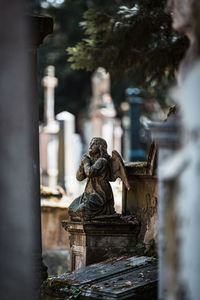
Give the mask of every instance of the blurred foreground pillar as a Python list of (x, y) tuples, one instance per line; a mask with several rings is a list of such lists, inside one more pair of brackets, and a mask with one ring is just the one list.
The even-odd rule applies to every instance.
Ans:
[[(160, 234), (159, 238), (160, 260), (160, 278), (159, 299), (164, 300), (196, 300), (200, 298), (200, 236), (199, 232), (200, 224), (200, 207), (199, 203), (200, 199), (200, 119), (199, 115), (200, 109), (200, 4), (199, 0), (187, 1), (189, 0), (175, 0), (169, 1), (173, 9), (173, 25), (174, 29), (184, 32), (187, 36), (190, 42), (190, 46), (185, 56), (180, 65), (178, 73), (178, 83), (171, 93), (171, 95), (179, 107), (181, 118), (181, 127), (182, 135), (180, 148), (168, 153), (167, 157), (162, 156), (162, 146), (159, 150), (159, 183), (160, 199), (159, 220)], [(166, 132), (163, 132), (163, 141), (166, 136)], [(154, 139), (156, 137), (154, 127)], [(171, 131), (171, 137), (175, 132)]]
[[(168, 118), (166, 122), (160, 123), (152, 123), (150, 127), (153, 138), (158, 146), (159, 147), (158, 156), (158, 193), (159, 197), (158, 206), (159, 228), (158, 243), (159, 265), (159, 300), (163, 299), (169, 299), (165, 297), (167, 290), (169, 287), (169, 280), (175, 283), (176, 270), (176, 237), (174, 232), (175, 222), (176, 217), (175, 212), (174, 186), (174, 182), (170, 180), (166, 180), (163, 177), (163, 168), (165, 168), (165, 164), (174, 154), (180, 146), (180, 122), (178, 116), (173, 114)], [(171, 270), (172, 264), (174, 269), (173, 276), (171, 276)]]
[[(46, 34), (44, 29), (47, 27), (42, 20), (31, 21), (24, 17), (25, 13), (24, 4), (24, 0), (12, 1), (6, 1), (0, 0), (1, 7), (0, 14), (0, 40), (1, 44), (0, 51), (0, 93), (1, 97), (0, 102), (0, 164), (1, 168), (0, 177), (0, 255), (0, 299), (18, 299), (23, 300), (32, 299), (36, 299), (36, 293), (41, 281), (41, 243), (39, 166), (38, 123), (37, 83), (36, 70), (36, 49)], [(30, 23), (34, 25), (36, 30), (30, 31)]]

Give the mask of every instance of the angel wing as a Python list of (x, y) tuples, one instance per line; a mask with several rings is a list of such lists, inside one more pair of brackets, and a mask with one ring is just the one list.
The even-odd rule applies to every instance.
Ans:
[(111, 164), (111, 181), (115, 181), (118, 177), (121, 178), (127, 189), (130, 190), (130, 187), (127, 176), (125, 166), (121, 157), (119, 153), (115, 150), (112, 151)]

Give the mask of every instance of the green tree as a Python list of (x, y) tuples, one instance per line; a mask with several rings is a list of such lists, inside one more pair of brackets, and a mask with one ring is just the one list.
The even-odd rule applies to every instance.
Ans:
[(92, 5), (83, 15), (83, 20), (80, 24), (86, 36), (80, 40), (74, 47), (68, 47), (68, 52), (70, 56), (68, 60), (72, 65), (72, 69), (85, 69), (89, 71), (95, 70), (100, 65), (110, 72), (112, 77), (120, 82), (126, 73), (126, 83), (132, 81), (132, 83), (142, 87), (148, 92), (159, 98), (162, 103), (164, 93), (170, 82), (175, 79), (175, 76), (178, 65), (183, 56), (188, 45), (188, 41), (186, 37), (172, 29), (172, 22), (170, 13), (165, 10), (166, 0), (132, 0), (128, 1), (109, 1), (109, 5), (105, 7), (99, 7), (99, 5)]

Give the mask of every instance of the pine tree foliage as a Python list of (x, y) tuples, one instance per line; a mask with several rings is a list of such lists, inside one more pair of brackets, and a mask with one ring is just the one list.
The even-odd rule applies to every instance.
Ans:
[(174, 79), (178, 65), (184, 54), (187, 48), (188, 44), (186, 37), (172, 29), (172, 22), (170, 13), (165, 10), (166, 0), (136, 0), (134, 1), (126, 1), (123, 6), (124, 1), (120, 1), (120, 5), (116, 5), (116, 1), (109, 1), (111, 4), (103, 8), (94, 6), (89, 8), (83, 15), (83, 20), (79, 25), (84, 29), (85, 37), (73, 47), (69, 47), (67, 50), (70, 56), (68, 61), (72, 63), (72, 68), (77, 69), (85, 69), (89, 71), (95, 70), (97, 67), (101, 66), (111, 73), (112, 77), (121, 78), (126, 72), (131, 72), (132, 76), (137, 78), (138, 83), (152, 90), (157, 90), (159, 94), (162, 90), (162, 87), (168, 85), (169, 80)]

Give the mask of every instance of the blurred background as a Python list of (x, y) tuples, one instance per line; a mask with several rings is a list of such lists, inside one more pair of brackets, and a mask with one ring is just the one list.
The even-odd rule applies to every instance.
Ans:
[[(95, 136), (100, 136), (106, 140), (108, 145), (108, 153), (111, 155), (113, 149), (117, 150), (126, 162), (147, 161), (150, 147), (152, 140), (149, 128), (150, 122), (160, 122), (166, 119), (169, 107), (174, 104), (166, 92), (168, 87), (175, 83), (176, 72), (178, 64), (188, 45), (187, 39), (181, 34), (174, 31), (171, 27), (171, 15), (164, 9), (167, 1), (125, 1), (117, 1), (65, 0), (37, 0), (30, 1), (29, 8), (33, 14), (47, 16), (53, 18), (54, 24), (53, 34), (47, 36), (38, 51), (38, 78), (40, 133), (40, 170), (42, 189), (43, 250), (55, 249), (66, 249), (66, 239), (61, 235), (66, 235), (61, 227), (61, 221), (67, 213), (67, 206), (84, 190), (85, 182), (78, 182), (75, 177), (82, 155), (88, 152), (90, 140)], [(116, 212), (121, 213), (122, 206), (121, 199), (122, 186), (120, 180), (112, 184), (114, 195)], [(50, 218), (47, 212), (49, 205), (54, 216)], [(66, 253), (63, 252), (65, 261)]]
[[(62, 220), (68, 221), (68, 208), (71, 202), (84, 191), (85, 182), (78, 183), (75, 176), (82, 155), (87, 151), (92, 136), (101, 136), (107, 140), (109, 155), (115, 148), (123, 157), (132, 188), (128, 193), (119, 181), (113, 184), (116, 212), (124, 213), (125, 217), (138, 213), (142, 225), (140, 238), (144, 246), (156, 246), (158, 240), (159, 266), (159, 299), (199, 299), (200, 253), (199, 227), (200, 223), (199, 188), (200, 157), (199, 120), (199, 80), (200, 8), (199, 1), (161, 0), (64, 0), (30, 0), (2, 1), (0, 25), (0, 92), (1, 96), (0, 107), (1, 116), (0, 121), (0, 190), (1, 194), (0, 225), (0, 289), (1, 299), (36, 299), (41, 282), (48, 277), (47, 270), (41, 259), (41, 250), (50, 275), (67, 272), (70, 248), (68, 233), (62, 226)], [(41, 218), (42, 222), (42, 250), (41, 245)], [(158, 164), (156, 159), (159, 147)]]

